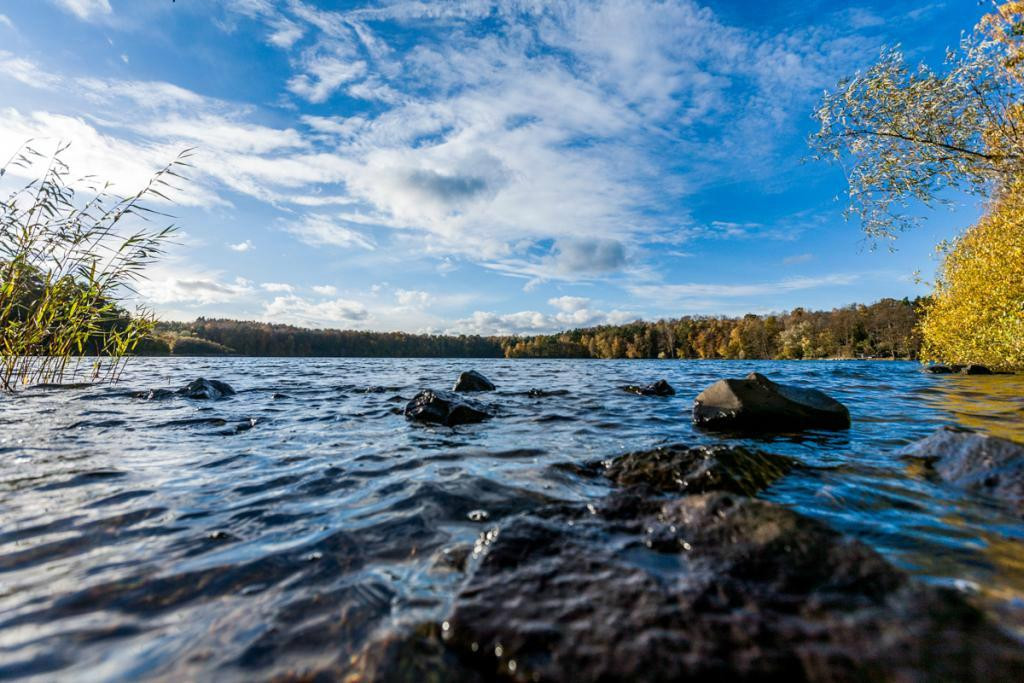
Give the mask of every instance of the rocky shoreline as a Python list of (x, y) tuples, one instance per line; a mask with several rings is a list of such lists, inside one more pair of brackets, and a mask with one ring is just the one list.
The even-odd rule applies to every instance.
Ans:
[[(817, 680), (1024, 680), (1024, 646), (956, 591), (927, 585), (902, 572), (865, 545), (786, 507), (755, 498), (760, 492), (802, 465), (789, 457), (724, 443), (708, 446), (673, 445), (568, 467), (571, 477), (606, 480), (613, 488), (604, 499), (587, 505), (553, 504), (507, 517), (481, 534), (474, 547), (448, 547), (436, 556), (435, 571), (458, 572), (462, 580), (442, 620), (383, 628), (338, 676), (350, 681), (520, 681)], [(742, 379), (721, 379), (695, 397), (692, 412), (693, 423), (724, 441), (739, 434), (850, 429), (850, 411), (833, 398), (812, 388), (779, 384), (756, 372)], [(944, 428), (897, 455), (923, 464), (925, 475), (996, 501), (1024, 516), (1024, 445), (959, 429)], [(462, 373), (451, 391), (424, 389), (402, 411), (408, 421), (453, 427), (500, 417), (501, 407), (467, 395), (496, 391), (496, 385), (478, 372)], [(178, 391), (136, 392), (133, 397), (151, 400), (175, 396), (212, 401), (235, 393), (227, 384), (200, 378)], [(620, 388), (653, 401), (675, 394), (674, 388), (663, 380)], [(528, 393), (541, 399), (548, 392), (538, 389)]]

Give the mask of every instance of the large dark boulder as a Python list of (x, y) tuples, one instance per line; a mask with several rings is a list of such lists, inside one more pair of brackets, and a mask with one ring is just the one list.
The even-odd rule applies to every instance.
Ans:
[(486, 378), (486, 377), (474, 370), (461, 372), (453, 388), (453, 391), (460, 392), (491, 391), (496, 389), (495, 385)]
[(176, 392), (179, 394), (194, 399), (216, 399), (236, 394), (235, 390), (227, 383), (216, 380), (209, 380), (202, 378), (198, 378)]
[(455, 393), (446, 391), (422, 390), (406, 405), (404, 413), (407, 419), (416, 421), (436, 423), (448, 426), (480, 422), (492, 416), (481, 408), (463, 399)]
[(743, 379), (724, 379), (713, 384), (698, 395), (693, 405), (693, 420), (696, 425), (710, 429), (735, 431), (791, 431), (807, 429), (846, 429), (850, 427), (850, 413), (844, 405), (818, 390), (775, 383), (759, 373), (752, 373)]
[(644, 386), (630, 385), (623, 387), (623, 390), (635, 394), (649, 396), (670, 396), (676, 393), (673, 387), (665, 379), (661, 379), (653, 383)]
[(863, 544), (845, 538), (820, 523), (774, 504), (722, 493), (625, 503), (634, 493), (624, 491), (594, 509), (552, 508), (512, 517), (477, 543), (469, 576), (439, 628), (422, 627), (372, 645), (357, 662), (361, 680), (414, 681), (430, 680), (595, 681), (757, 680), (830, 681), (899, 680), (1020, 680), (1024, 673), (1024, 650), (953, 591), (917, 583)]
[(720, 445), (693, 447), (672, 445), (651, 450), (628, 453), (617, 457), (607, 463), (604, 474), (618, 485), (624, 487), (643, 486), (658, 492), (701, 493), (718, 490), (745, 495), (753, 495), (770, 485), (790, 471), (795, 463), (787, 457), (744, 448)]
[(945, 481), (971, 492), (1002, 500), (1010, 504), (1019, 514), (1024, 515), (1024, 445), (1005, 439), (983, 435), (969, 430), (945, 427), (907, 448), (903, 453), (908, 457), (924, 460), (933, 471)]
[(960, 370), (961, 374), (972, 375), (990, 375), (995, 373), (986, 366), (978, 364), (968, 364)]

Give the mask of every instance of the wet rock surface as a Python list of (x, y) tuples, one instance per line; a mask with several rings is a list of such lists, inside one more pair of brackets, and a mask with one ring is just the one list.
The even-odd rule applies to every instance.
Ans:
[(949, 374), (959, 372), (961, 366), (952, 366), (941, 364), (926, 365), (921, 371), (928, 374)]
[(646, 385), (630, 385), (623, 387), (623, 390), (630, 393), (647, 396), (672, 396), (676, 393), (673, 387), (664, 379), (660, 379), (653, 383)]
[(482, 408), (469, 402), (453, 392), (429, 390), (425, 390), (418, 393), (406, 406), (404, 413), (407, 419), (415, 421), (441, 424), (447, 426), (452, 426), (482, 422), (492, 416)]
[(969, 430), (945, 427), (930, 436), (910, 446), (904, 453), (908, 457), (924, 460), (933, 471), (944, 480), (956, 486), (975, 493), (1004, 501), (1013, 507), (1019, 514), (1024, 515), (1024, 445), (1010, 440), (980, 434)]
[(227, 383), (216, 380), (209, 380), (202, 378), (198, 378), (179, 390), (177, 393), (193, 399), (217, 399), (236, 394), (235, 390)]
[(474, 370), (461, 372), (452, 390), (458, 392), (493, 391), (496, 389), (495, 385), (483, 375)]
[(133, 392), (129, 395), (133, 398), (148, 400), (161, 400), (179, 396), (200, 400), (214, 400), (237, 394), (228, 383), (216, 380), (210, 380), (200, 377), (180, 389), (174, 390), (162, 388)]
[(476, 550), (477, 561), (438, 632), (420, 629), (401, 643), (378, 649), (364, 664), (377, 680), (418, 680), (414, 676), (438, 676), (438, 680), (597, 681), (744, 680), (1009, 680), (1024, 675), (1024, 651), (954, 592), (916, 583), (861, 543), (844, 538), (821, 524), (771, 503), (719, 492), (660, 501), (628, 491), (614, 495), (593, 512), (557, 507), (517, 516), (483, 537)]
[(790, 471), (794, 464), (792, 460), (786, 457), (740, 447), (716, 446), (687, 447), (682, 445), (673, 445), (656, 449), (625, 454), (611, 460), (604, 471), (606, 476), (621, 487), (641, 486), (661, 492), (698, 493), (717, 490), (746, 495), (754, 495)]
[(808, 429), (847, 430), (850, 426), (849, 410), (843, 405), (820, 390), (775, 383), (759, 373), (750, 373), (745, 379), (722, 379), (698, 394), (693, 407), (693, 420), (696, 425), (708, 429), (727, 431), (794, 431)]
[(960, 371), (962, 374), (971, 375), (988, 375), (995, 374), (987, 366), (976, 364), (970, 364), (963, 367)]
[[(469, 574), (441, 624), (423, 624), (373, 643), (355, 659), (354, 680), (407, 681), (435, 680), (592, 681), (761, 680), (865, 681), (870, 680), (1009, 680), (1024, 677), (1024, 650), (954, 591), (927, 586), (912, 579), (863, 544), (784, 507), (745, 496), (766, 486), (793, 467), (788, 459), (742, 448), (673, 446), (619, 456), (608, 464), (605, 474), (622, 487), (595, 506), (553, 505), (513, 516), (481, 536), (467, 562)], [(686, 490), (697, 495), (666, 495)]]

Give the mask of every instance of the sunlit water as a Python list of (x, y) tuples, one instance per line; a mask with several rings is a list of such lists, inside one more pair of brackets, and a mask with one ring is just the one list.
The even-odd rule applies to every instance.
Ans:
[[(850, 431), (736, 441), (796, 457), (806, 465), (762, 494), (862, 539), (923, 580), (958, 587), (1013, 631), (1024, 623), (1024, 525), (1006, 509), (932, 481), (897, 454), (902, 447), (945, 424), (959, 424), (1024, 441), (1024, 376), (928, 376), (913, 363), (346, 359), (161, 359), (135, 360), (120, 385), (66, 390), (29, 389), (0, 399), (0, 678), (35, 675), (45, 679), (110, 680), (213, 678), (244, 681), (342, 666), (375, 630), (442, 616), (461, 575), (437, 567), (438, 553), (471, 541), (505, 516), (553, 501), (580, 501), (606, 494), (602, 483), (576, 478), (551, 464), (589, 461), (665, 443), (713, 443), (721, 439), (693, 429), (688, 415), (694, 396), (713, 381), (758, 370), (773, 379), (821, 388), (847, 404), (854, 420)], [(410, 424), (400, 410), (419, 388), (449, 388), (460, 370), (478, 368), (500, 388), (479, 398), (496, 409), (497, 417), (487, 423), (451, 429)], [(239, 394), (221, 401), (131, 399), (128, 390), (178, 387), (199, 376), (228, 381)], [(618, 386), (667, 378), (679, 393), (667, 399), (622, 393)], [(530, 388), (565, 389), (565, 395), (530, 398)]]

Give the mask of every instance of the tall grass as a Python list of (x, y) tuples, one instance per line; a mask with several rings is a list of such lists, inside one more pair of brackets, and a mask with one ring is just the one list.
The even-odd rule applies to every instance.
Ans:
[[(176, 229), (173, 225), (151, 229), (148, 224), (167, 215), (144, 206), (149, 199), (169, 200), (165, 192), (179, 179), (192, 150), (187, 150), (155, 174), (141, 190), (127, 197), (112, 194), (109, 183), (99, 184), (91, 177), (72, 180), (69, 167), (61, 160), (69, 144), (60, 144), (52, 155), (42, 155), (28, 142), (0, 167), (0, 179), (17, 170), (41, 169), (38, 176), (0, 202), (0, 389), (8, 392), (23, 384), (61, 382), (67, 377), (115, 381), (136, 345), (153, 331), (154, 314), (142, 305), (129, 314), (124, 304), (133, 297), (146, 268), (159, 258)], [(80, 198), (76, 185), (88, 195)]]

